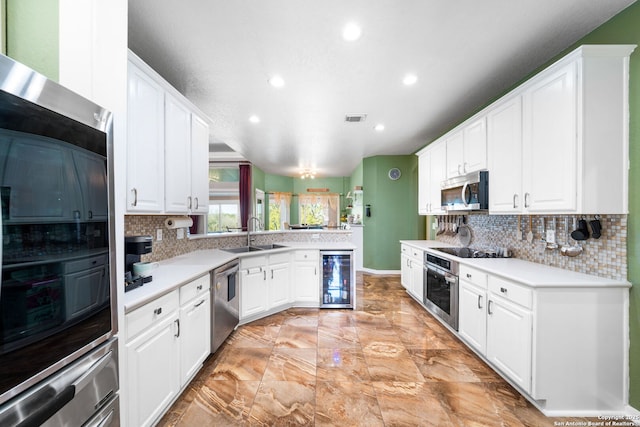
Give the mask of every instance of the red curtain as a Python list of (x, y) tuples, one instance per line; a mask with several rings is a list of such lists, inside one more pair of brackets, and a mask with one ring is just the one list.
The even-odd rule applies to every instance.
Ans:
[(241, 226), (243, 231), (247, 231), (247, 223), (249, 219), (251, 208), (251, 190), (252, 186), (251, 179), (251, 165), (245, 164), (240, 164), (239, 169), (240, 174), (239, 181), (239, 196), (240, 208)]

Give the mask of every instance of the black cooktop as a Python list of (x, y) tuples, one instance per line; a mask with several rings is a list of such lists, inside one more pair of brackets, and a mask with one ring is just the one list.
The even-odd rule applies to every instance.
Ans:
[(480, 250), (475, 249), (466, 247), (446, 247), (444, 248), (432, 248), (435, 250), (459, 257), (460, 258), (495, 258), (499, 257), (496, 251)]

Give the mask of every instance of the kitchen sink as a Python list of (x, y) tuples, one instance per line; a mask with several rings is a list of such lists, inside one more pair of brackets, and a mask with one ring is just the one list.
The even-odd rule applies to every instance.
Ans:
[(287, 246), (276, 244), (269, 244), (265, 245), (257, 245), (252, 247), (260, 248), (262, 250), (268, 250), (273, 249), (284, 248)]
[(233, 248), (227, 248), (221, 249), (228, 252), (237, 253), (245, 253), (257, 251), (262, 251), (266, 250), (283, 248), (287, 246), (276, 244), (269, 244), (265, 245), (245, 246)]
[(244, 246), (240, 247), (232, 248), (227, 248), (221, 249), (228, 252), (237, 253), (244, 253), (257, 251), (261, 251), (264, 250), (258, 247), (250, 246)]

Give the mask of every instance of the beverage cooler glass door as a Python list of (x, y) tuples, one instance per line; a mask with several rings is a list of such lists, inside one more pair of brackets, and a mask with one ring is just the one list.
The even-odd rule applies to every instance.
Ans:
[(353, 308), (355, 304), (355, 275), (353, 255), (353, 251), (321, 251), (321, 266), (322, 270), (321, 295), (322, 296), (321, 307), (326, 308)]
[(111, 146), (111, 113), (8, 58), (0, 55), (0, 167), (1, 235), (0, 342), (0, 405), (79, 358), (112, 336), (116, 331), (114, 291), (111, 285), (113, 251), (113, 204), (109, 202), (112, 173), (107, 159)]

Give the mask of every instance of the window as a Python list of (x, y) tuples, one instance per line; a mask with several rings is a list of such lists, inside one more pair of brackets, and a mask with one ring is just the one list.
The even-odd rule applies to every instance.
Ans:
[(331, 227), (337, 227), (339, 223), (339, 195), (332, 193), (330, 194), (302, 194), (298, 196), (299, 210), (299, 218), (301, 224), (320, 225)]
[(290, 213), (291, 193), (272, 192), (274, 193), (269, 193), (269, 213), (268, 230), (281, 230), (286, 229), (288, 224), (290, 223)]
[(239, 169), (236, 163), (232, 165), (211, 163), (209, 170), (209, 212), (207, 216), (207, 232), (236, 231), (240, 229), (239, 177)]

